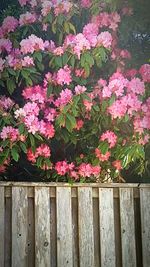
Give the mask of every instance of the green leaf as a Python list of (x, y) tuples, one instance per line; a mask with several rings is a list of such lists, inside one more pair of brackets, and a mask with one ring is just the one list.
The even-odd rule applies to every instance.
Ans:
[(49, 84), (47, 90), (47, 97), (50, 98), (48, 97), (52, 94), (53, 88), (51, 84)]
[(35, 140), (33, 135), (31, 134), (29, 134), (29, 135), (31, 146), (34, 150), (35, 147)]
[(76, 34), (76, 30), (74, 25), (72, 23), (68, 22), (69, 27), (71, 31), (75, 34)]
[(98, 147), (101, 151), (101, 153), (105, 155), (109, 148), (109, 144), (105, 142), (101, 143)]
[(55, 58), (55, 63), (58, 67), (62, 67), (63, 66), (62, 57), (59, 56)]
[(17, 163), (19, 159), (19, 155), (17, 147), (13, 147), (11, 151), (12, 158), (13, 158)]
[(16, 84), (15, 84), (14, 80), (10, 79), (7, 79), (6, 84), (7, 84), (7, 88), (10, 94), (12, 94), (13, 93), (15, 88), (16, 88)]
[(69, 132), (73, 131), (72, 130), (76, 125), (76, 121), (75, 117), (68, 113), (66, 113), (66, 127)]
[(20, 141), (20, 146), (23, 152), (26, 153), (27, 153), (27, 148), (25, 143), (21, 142)]
[(25, 129), (24, 124), (20, 124), (18, 128), (19, 129), (19, 133), (22, 134), (23, 134)]
[(28, 70), (24, 69), (21, 70), (21, 75), (26, 79), (28, 79), (30, 74)]
[(8, 71), (11, 75), (15, 76), (16, 74), (16, 73), (13, 69), (9, 68), (8, 67)]
[(68, 55), (65, 53), (64, 53), (62, 58), (63, 60), (63, 65), (66, 65), (68, 61)]
[(73, 55), (70, 60), (70, 63), (73, 68), (74, 68), (75, 64), (75, 57)]
[(34, 54), (34, 58), (35, 58), (40, 62), (42, 62), (42, 54), (39, 52), (35, 52)]

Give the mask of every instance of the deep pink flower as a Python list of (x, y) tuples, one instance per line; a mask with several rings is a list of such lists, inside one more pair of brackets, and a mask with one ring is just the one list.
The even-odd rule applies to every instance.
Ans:
[(10, 53), (12, 48), (12, 44), (10, 40), (9, 39), (1, 38), (0, 41), (0, 55), (3, 51), (7, 51), (5, 52)]
[(66, 161), (58, 161), (55, 165), (55, 169), (59, 175), (65, 175), (69, 170), (68, 165)]
[(51, 152), (49, 146), (45, 144), (41, 144), (36, 150), (36, 155), (37, 157), (41, 156), (45, 158), (49, 158), (51, 154)]
[(92, 2), (91, 0), (81, 0), (81, 6), (84, 8), (89, 8), (91, 6)]

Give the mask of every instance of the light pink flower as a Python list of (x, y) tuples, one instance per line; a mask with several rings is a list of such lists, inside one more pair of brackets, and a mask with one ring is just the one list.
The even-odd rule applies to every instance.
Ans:
[(138, 78), (133, 78), (128, 84), (127, 86), (128, 90), (128, 92), (133, 92), (133, 93), (142, 95), (145, 91), (145, 86), (143, 81), (142, 81)]
[(91, 0), (81, 0), (81, 6), (84, 8), (89, 8), (91, 6), (92, 2)]
[(60, 69), (59, 70), (57, 73), (57, 75), (56, 80), (59, 85), (63, 85), (65, 84), (69, 85), (70, 84), (72, 80), (71, 73), (71, 69), (66, 65), (67, 66), (63, 66), (65, 67)]
[(68, 165), (66, 161), (58, 161), (55, 165), (55, 169), (59, 175), (65, 175), (69, 170)]
[(26, 14), (21, 14), (19, 20), (20, 27), (21, 26), (31, 24), (35, 22), (37, 18), (36, 15), (37, 14), (33, 14), (29, 12), (24, 13)]
[(0, 72), (2, 72), (4, 68), (4, 66), (5, 60), (3, 60), (0, 56)]
[(111, 131), (108, 130), (102, 134), (100, 138), (101, 141), (105, 141), (105, 140), (109, 143), (109, 147), (112, 148), (116, 145), (117, 141), (117, 137), (115, 133)]
[(27, 56), (23, 58), (21, 62), (22, 62), (22, 66), (25, 67), (34, 66), (34, 63), (33, 58), (32, 58), (28, 56)]
[(3, 33), (4, 34), (11, 32), (14, 32), (15, 28), (16, 29), (18, 25), (18, 20), (12, 16), (7, 16), (3, 21), (2, 27)]
[(39, 157), (40, 156), (45, 158), (49, 158), (51, 154), (51, 152), (49, 146), (45, 144), (41, 144), (36, 150), (36, 156)]
[(7, 51), (5, 52), (10, 53), (12, 48), (12, 44), (10, 40), (9, 39), (1, 38), (0, 41), (0, 55), (3, 51)]
[(95, 150), (95, 154), (98, 159), (103, 162), (104, 161), (108, 161), (109, 158), (111, 154), (108, 150), (105, 154), (102, 154), (101, 150), (97, 148)]
[(120, 160), (116, 160), (112, 162), (112, 164), (118, 171), (122, 169), (122, 165)]
[(19, 136), (19, 132), (18, 129), (16, 129), (11, 126), (4, 126), (2, 129), (2, 130), (0, 134), (0, 138), (4, 140), (9, 139), (13, 142), (17, 140)]
[(110, 48), (112, 43), (112, 35), (107, 31), (103, 32), (102, 32), (98, 35), (97, 40), (97, 46), (100, 46), (101, 45), (105, 47), (106, 48)]
[(79, 95), (83, 93), (88, 89), (84, 86), (77, 85), (75, 88), (75, 91), (76, 95)]
[(21, 50), (21, 51), (23, 54), (32, 53), (35, 51), (39, 51), (40, 50), (44, 51), (45, 49), (45, 43), (42, 39), (38, 37), (33, 34), (28, 37), (29, 38), (24, 39), (20, 42)]

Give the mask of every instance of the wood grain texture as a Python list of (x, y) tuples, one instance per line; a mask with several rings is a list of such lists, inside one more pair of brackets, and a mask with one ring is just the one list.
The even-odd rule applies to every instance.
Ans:
[(100, 234), (101, 254), (101, 267), (114, 267), (116, 266), (115, 247), (114, 218), (114, 214), (113, 197), (113, 189), (109, 189), (101, 188), (99, 190), (99, 207), (100, 227)]
[(93, 212), (92, 193), (92, 188), (88, 187), (89, 188), (78, 188), (78, 216), (79, 236), (79, 250), (80, 260), (79, 258), (80, 263), (80, 267), (94, 267), (95, 263), (94, 262), (94, 240), (93, 221)]
[(140, 195), (141, 213), (141, 218), (142, 236), (142, 243), (143, 261), (143, 267), (149, 267), (150, 265), (150, 189), (146, 188), (140, 188)]
[(133, 193), (133, 189), (131, 188), (120, 188), (120, 203), (121, 229), (122, 249), (122, 267), (136, 267), (136, 255), (135, 236), (135, 231), (134, 212)]
[(49, 267), (51, 266), (50, 262), (50, 204), (49, 189), (44, 187), (40, 187), (42, 188), (35, 188), (35, 266), (38, 267)]
[(71, 204), (71, 188), (64, 188), (58, 187), (56, 191), (57, 211), (57, 266), (60, 267), (72, 267), (73, 265), (73, 256), (72, 237), (72, 223)]
[(4, 218), (5, 214), (4, 199), (4, 187), (0, 187), (0, 261), (1, 267), (4, 267), (4, 235), (5, 231), (4, 233), (5, 227), (4, 229), (5, 224), (5, 220)]
[(11, 258), (12, 242), (12, 198), (5, 198), (5, 253), (4, 258), (5, 258), (4, 262), (5, 260), (5, 265), (3, 266), (7, 267), (10, 267), (11, 265)]
[(12, 190), (12, 267), (19, 267), (17, 266), (26, 267), (27, 265), (27, 248), (28, 228), (28, 205), (27, 192), (27, 188), (25, 187), (13, 187)]

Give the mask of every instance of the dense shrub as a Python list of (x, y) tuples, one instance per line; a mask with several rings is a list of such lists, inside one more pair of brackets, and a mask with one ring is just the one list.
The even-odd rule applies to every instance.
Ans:
[(138, 68), (128, 68), (132, 56), (128, 50), (119, 48), (118, 41), (118, 28), (123, 17), (132, 15), (132, 8), (119, 5), (118, 12), (114, 11), (110, 1), (105, 4), (95, 0), (67, 1), (52, 0), (54, 1), (18, 0), (24, 13), (15, 17), (9, 15), (3, 20), (0, 30), (0, 73), (1, 79), (0, 84), (1, 88), (0, 107), (0, 171), (4, 177), (9, 177), (15, 171), (19, 173), (19, 167), (22, 175), (46, 177), (53, 181), (104, 181), (110, 178), (121, 182), (121, 171), (133, 166), (137, 174), (143, 173), (148, 165), (145, 151), (149, 144), (150, 116), (150, 94), (148, 85), (150, 81), (150, 64), (144, 64)]

